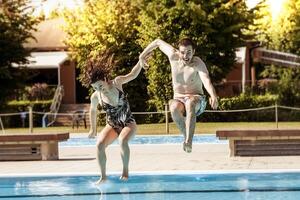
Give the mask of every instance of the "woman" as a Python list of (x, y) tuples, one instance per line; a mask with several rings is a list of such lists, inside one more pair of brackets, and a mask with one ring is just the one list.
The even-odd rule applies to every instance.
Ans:
[(100, 183), (106, 180), (106, 159), (105, 148), (118, 138), (121, 149), (121, 155), (123, 166), (123, 171), (120, 180), (128, 180), (128, 170), (130, 151), (128, 141), (135, 135), (137, 127), (134, 119), (132, 115), (128, 101), (124, 92), (123, 93), (122, 85), (136, 78), (144, 65), (144, 60), (141, 58), (139, 62), (135, 65), (129, 74), (121, 76), (117, 76), (115, 79), (111, 80), (109, 76), (112, 64), (112, 56), (106, 55), (91, 60), (88, 64), (88, 68), (90, 68), (88, 75), (88, 83), (92, 86), (95, 91), (91, 96), (90, 113), (91, 129), (90, 127), (89, 137), (95, 137), (97, 133), (96, 129), (97, 107), (99, 104), (106, 113), (106, 126), (102, 129), (97, 142), (97, 155), (98, 161), (101, 171), (101, 177), (96, 183)]

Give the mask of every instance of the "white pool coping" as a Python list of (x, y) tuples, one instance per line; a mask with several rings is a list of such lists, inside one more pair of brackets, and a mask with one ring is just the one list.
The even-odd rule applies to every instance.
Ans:
[[(206, 175), (239, 174), (266, 174), (295, 173), (300, 173), (300, 169), (267, 169), (269, 170), (261, 169), (257, 169), (253, 170), (181, 170), (177, 171), (173, 170), (159, 171), (134, 171), (130, 172), (130, 176), (156, 175)], [(65, 172), (67, 173), (27, 173), (21, 174), (23, 173), (9, 174), (1, 174), (0, 172), (0, 178), (10, 178), (15, 177), (13, 178), (40, 177), (57, 177), (55, 176), (63, 177), (76, 176), (74, 177), (81, 176), (99, 176), (99, 172), (77, 172), (69, 173)], [(120, 175), (121, 172), (117, 172), (111, 171), (106, 174), (109, 176), (116, 176)]]

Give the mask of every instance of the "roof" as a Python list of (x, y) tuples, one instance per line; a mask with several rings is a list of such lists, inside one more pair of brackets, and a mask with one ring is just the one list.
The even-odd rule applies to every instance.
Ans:
[[(59, 68), (60, 65), (67, 60), (68, 60), (68, 56), (67, 52), (59, 51), (61, 52), (32, 52), (30, 57), (27, 57), (30, 63), (25, 66), (32, 69), (52, 69)], [(14, 64), (13, 66), (15, 67), (19, 67), (21, 65)]]
[(52, 19), (41, 22), (37, 27), (37, 31), (33, 32), (33, 36), (36, 40), (31, 39), (27, 41), (24, 45), (26, 48), (49, 49), (57, 50), (58, 49), (66, 49), (67, 47), (63, 42), (67, 35), (63, 30), (63, 26), (65, 25), (65, 21), (61, 18), (56, 18), (58, 19)]

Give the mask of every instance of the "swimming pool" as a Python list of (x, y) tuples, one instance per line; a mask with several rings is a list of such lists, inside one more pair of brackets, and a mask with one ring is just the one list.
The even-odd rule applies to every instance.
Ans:
[(183, 200), (249, 200), (294, 200), (299, 199), (300, 193), (300, 173), (296, 172), (250, 173), (201, 173), (191, 172), (193, 173), (161, 174), (132, 174), (130, 178), (126, 183), (119, 180), (117, 175), (110, 175), (109, 179), (106, 183), (99, 185), (93, 184), (99, 176), (87, 175), (82, 176), (74, 175), (19, 177), (0, 177), (0, 199), (18, 199), (27, 200), (31, 199), (54, 200), (68, 200), (72, 199), (87, 200), (117, 200), (121, 199), (125, 200)]
[[(163, 135), (159, 136), (155, 135), (156, 136), (136, 136), (128, 143), (133, 144), (181, 144), (183, 141), (183, 136), (179, 135)], [(87, 137), (72, 137), (66, 141), (62, 142), (59, 143), (60, 147), (83, 146), (95, 146), (96, 144), (96, 139), (91, 139)], [(216, 144), (221, 143), (228, 143), (228, 141), (224, 140), (219, 140), (215, 135), (211, 135), (205, 134), (207, 135), (195, 135), (193, 139), (193, 143), (195, 144), (204, 143), (202, 144), (212, 143)], [(113, 144), (113, 145), (117, 145), (118, 143), (116, 140)]]

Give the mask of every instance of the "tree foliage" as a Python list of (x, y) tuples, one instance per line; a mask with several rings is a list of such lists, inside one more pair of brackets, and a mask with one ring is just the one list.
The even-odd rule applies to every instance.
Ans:
[(0, 102), (5, 100), (9, 93), (14, 89), (21, 86), (22, 81), (26, 78), (23, 74), (23, 70), (17, 69), (12, 67), (12, 63), (23, 65), (27, 63), (26, 56), (28, 56), (30, 52), (27, 48), (26, 50), (23, 45), (28, 39), (33, 38), (32, 34), (32, 30), (35, 30), (35, 25), (39, 22), (36, 18), (32, 16), (33, 9), (28, 5), (29, 1), (25, 0), (8, 0), (10, 1), (3, 0), (0, 5), (0, 72)]
[[(183, 0), (157, 0), (149, 1), (145, 0), (146, 4), (142, 9), (140, 16), (141, 25), (138, 28), (140, 37), (139, 42), (142, 47), (146, 47), (150, 42), (157, 38), (161, 38), (175, 47), (178, 40), (183, 37), (189, 37), (194, 40), (196, 47), (196, 53), (205, 61), (211, 77), (214, 82), (220, 81), (233, 68), (235, 60), (235, 52), (237, 47), (241, 46), (248, 37), (243, 34), (243, 30), (247, 29), (252, 22), (254, 15), (252, 11), (248, 11), (244, 1), (234, 0), (213, 0), (209, 1), (201, 0), (193, 0), (189, 1)], [(150, 64), (151, 66), (147, 73), (149, 81), (148, 91), (151, 98), (149, 104), (158, 109), (162, 109), (165, 102), (172, 98), (171, 72), (169, 63), (165, 55), (160, 52), (156, 52)]]
[(286, 17), (283, 17), (282, 21), (282, 25), (288, 27), (283, 27), (283, 29), (287, 31), (282, 34), (282, 38), (284, 38), (287, 40), (284, 42), (284, 46), (283, 49), (288, 52), (300, 55), (300, 11), (299, 13), (300, 7), (300, 0), (288, 0), (286, 6)]
[[(139, 9), (129, 0), (92, 0), (86, 2), (84, 7), (72, 12), (65, 12), (64, 17), (67, 23), (65, 30), (68, 35), (66, 42), (73, 57), (78, 63), (78, 66), (84, 74), (86, 62), (89, 56), (100, 54), (109, 49), (114, 54), (114, 58), (117, 62), (115, 69), (113, 71), (113, 76), (128, 73), (138, 61), (139, 52), (141, 52), (141, 49), (137, 42), (137, 31), (135, 27), (139, 25), (138, 17)], [(135, 110), (142, 111), (146, 109), (145, 99), (148, 99), (145, 84), (146, 80), (144, 74), (140, 74), (137, 79), (125, 85), (125, 89), (128, 94), (132, 109)]]
[[(300, 15), (299, 11), (300, 7), (300, 0), (286, 0), (282, 7), (281, 11), (277, 16), (273, 16), (268, 5), (264, 2), (258, 6), (257, 16), (263, 16), (263, 17), (255, 19), (254, 24), (251, 29), (256, 36), (256, 39), (261, 42), (263, 46), (269, 49), (300, 55)], [(299, 89), (300, 79), (300, 67), (290, 68), (279, 66), (265, 66), (265, 67), (260, 74), (261, 77), (266, 78), (274, 78), (278, 80), (278, 85), (269, 92), (279, 95), (279, 103), (285, 105), (290, 105), (292, 106), (299, 105), (300, 95)]]
[(257, 7), (257, 11), (255, 13), (255, 19), (253, 24), (250, 29), (252, 33), (258, 41), (260, 41), (262, 45), (270, 49), (283, 51), (286, 52), (298, 54), (300, 53), (299, 49), (300, 43), (300, 31), (299, 33), (300, 25), (300, 15), (299, 11), (300, 7), (300, 0), (287, 0), (282, 4), (281, 11), (278, 15), (274, 15), (271, 10), (270, 5), (265, 1), (261, 2)]
[[(127, 73), (138, 60), (139, 52), (152, 41), (158, 37), (176, 46), (176, 42), (182, 37), (187, 36), (192, 38), (195, 42), (197, 46), (196, 51), (206, 63), (214, 81), (219, 81), (229, 72), (234, 65), (236, 48), (242, 45), (246, 37), (243, 32), (253, 20), (253, 14), (247, 10), (244, 1), (234, 0), (214, 0), (210, 1), (198, 0), (189, 1), (183, 0), (137, 0), (133, 1), (127, 0), (97, 0), (86, 1), (84, 7), (72, 12), (66, 12), (64, 16), (67, 22), (65, 29), (68, 35), (66, 42), (72, 55), (76, 60), (80, 68), (84, 73), (87, 58), (92, 54), (97, 54), (102, 52), (109, 48), (113, 52), (118, 63), (114, 75)], [(169, 63), (166, 56), (157, 51), (150, 61), (150, 67), (146, 74), (147, 79), (143, 76), (139, 76), (137, 80), (130, 83), (126, 89), (128, 91), (131, 103), (134, 110), (146, 110), (146, 105), (141, 103), (148, 100), (148, 109), (153, 110), (162, 110), (163, 106), (172, 96), (171, 76)], [(148, 94), (146, 92), (147, 85)]]

